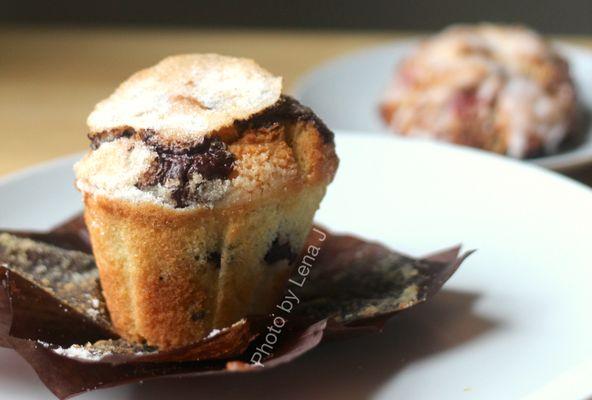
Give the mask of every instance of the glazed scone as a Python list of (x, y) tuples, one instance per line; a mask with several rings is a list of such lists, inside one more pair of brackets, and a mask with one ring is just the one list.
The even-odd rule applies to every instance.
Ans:
[(387, 90), (381, 103), (381, 114), (392, 130), (403, 135), (433, 138), (488, 150), (518, 158), (537, 156), (556, 152), (568, 136), (573, 133), (577, 106), (576, 93), (566, 61), (540, 35), (523, 27), (481, 24), (473, 26), (454, 26), (424, 41), (415, 52), (398, 66), (394, 79)]
[(331, 131), (307, 108), (282, 93), (282, 81), (250, 60), (207, 54), (171, 56), (152, 67), (134, 74), (107, 99), (99, 103), (88, 119), (92, 149), (75, 167), (77, 188), (84, 194), (85, 215), (106, 301), (114, 326), (125, 339), (147, 343), (165, 349), (186, 345), (205, 337), (212, 329), (226, 327), (244, 316), (267, 314), (282, 294), (293, 264), (311, 227), (313, 217), (338, 165)]

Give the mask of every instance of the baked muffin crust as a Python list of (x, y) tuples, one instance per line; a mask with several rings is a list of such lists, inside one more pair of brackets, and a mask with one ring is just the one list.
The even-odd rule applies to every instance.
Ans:
[(92, 151), (76, 165), (77, 185), (81, 191), (136, 202), (150, 202), (178, 209), (218, 205), (223, 206), (248, 201), (283, 190), (290, 186), (311, 185), (331, 181), (337, 166), (332, 133), (312, 111), (289, 96), (281, 95), (281, 79), (273, 76), (250, 60), (207, 54), (169, 57), (155, 66), (141, 71), (122, 84), (112, 96), (98, 104), (88, 119)]
[(152, 67), (137, 72), (126, 81), (108, 98), (97, 104), (94, 110), (89, 116), (87, 122), (91, 132), (100, 132), (129, 127), (136, 131), (147, 130), (155, 132), (162, 141), (193, 142), (205, 135), (231, 124), (235, 121), (245, 119), (258, 112), (275, 104), (280, 98), (282, 86), (282, 79), (271, 74), (262, 68), (252, 60), (211, 54), (188, 54), (168, 57)]

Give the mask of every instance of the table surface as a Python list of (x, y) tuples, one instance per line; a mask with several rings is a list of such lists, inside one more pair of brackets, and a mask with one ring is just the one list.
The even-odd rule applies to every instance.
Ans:
[[(371, 32), (283, 31), (278, 30), (260, 31), (97, 28), (1, 27), (0, 33), (0, 176), (33, 164), (87, 148), (85, 119), (96, 102), (109, 95), (118, 84), (136, 70), (153, 64), (169, 54), (197, 52), (212, 52), (253, 58), (272, 72), (283, 76), (288, 90), (298, 77), (318, 64), (343, 53), (409, 36), (411, 33), (389, 32)], [(592, 37), (562, 37), (562, 39), (582, 45), (592, 47)], [(592, 183), (592, 171), (579, 171), (574, 177)]]

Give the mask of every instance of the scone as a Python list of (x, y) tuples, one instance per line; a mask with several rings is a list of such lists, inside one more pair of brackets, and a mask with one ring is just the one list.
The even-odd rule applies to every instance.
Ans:
[(313, 217), (338, 165), (331, 131), (307, 108), (282, 93), (282, 81), (250, 60), (210, 54), (171, 56), (152, 67), (134, 74), (108, 98), (98, 104), (87, 120), (92, 149), (75, 167), (77, 187), (84, 196), (85, 215), (106, 301), (114, 326), (124, 338), (168, 349), (192, 343), (206, 336), (215, 328), (222, 328), (248, 315), (260, 315), (269, 312), (281, 295), (311, 226)]
[(576, 93), (566, 61), (541, 36), (523, 27), (482, 24), (473, 26), (455, 26), (423, 42), (415, 52), (398, 66), (394, 79), (384, 94), (381, 104), (381, 116), (393, 131), (407, 136), (426, 137), (479, 148), (519, 158), (556, 153), (561, 145), (573, 132), (577, 106)]

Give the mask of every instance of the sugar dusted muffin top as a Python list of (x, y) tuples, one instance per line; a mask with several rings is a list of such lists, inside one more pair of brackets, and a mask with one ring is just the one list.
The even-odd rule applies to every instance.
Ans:
[(381, 111), (384, 119), (394, 131), (405, 135), (428, 137), (476, 147), (520, 158), (557, 152), (562, 143), (573, 131), (577, 103), (576, 94), (567, 63), (550, 44), (534, 31), (518, 26), (507, 26), (481, 24), (455, 26), (427, 39), (398, 67), (391, 85), (387, 89), (381, 102)]
[(134, 74), (109, 97), (98, 104), (87, 120), (92, 150), (76, 166), (77, 186), (83, 193), (123, 199), (133, 202), (148, 202), (175, 209), (222, 206), (252, 201), (279, 192), (317, 184), (327, 184), (333, 177), (337, 164), (332, 133), (312, 111), (295, 100), (282, 94), (282, 79), (273, 75), (250, 60), (210, 54), (194, 54), (169, 57), (152, 67)]
[(89, 115), (87, 122), (91, 132), (99, 132), (127, 126), (136, 130), (147, 129), (155, 131), (162, 140), (190, 141), (231, 124), (236, 120), (246, 119), (259, 111), (271, 106), (279, 100), (282, 88), (282, 78), (274, 76), (250, 59), (236, 58), (212, 54), (187, 54), (168, 57), (152, 67), (137, 72), (117, 88), (111, 96), (97, 104), (93, 112)]

